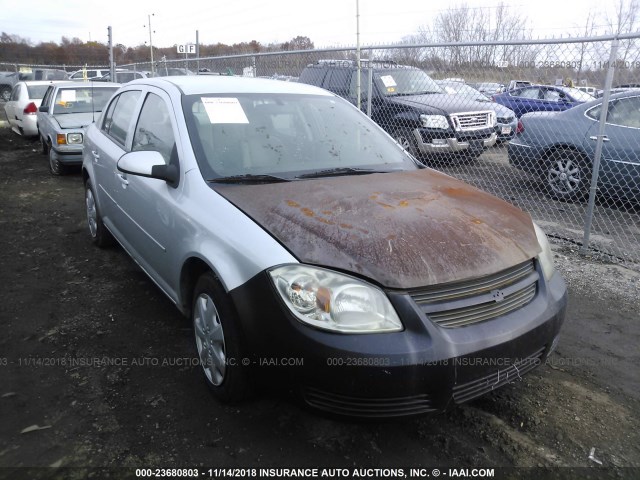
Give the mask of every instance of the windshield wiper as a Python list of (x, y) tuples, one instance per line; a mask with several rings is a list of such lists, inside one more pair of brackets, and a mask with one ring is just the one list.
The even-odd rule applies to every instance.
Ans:
[(284, 182), (288, 182), (292, 180), (286, 178), (265, 174), (258, 175), (248, 174), (241, 175), (237, 175), (217, 178), (207, 180), (207, 182), (214, 183), (226, 183), (249, 184), (271, 183)]
[(309, 173), (302, 174), (294, 178), (302, 179), (303, 178), (313, 178), (329, 176), (356, 175), (379, 173), (386, 173), (389, 171), (369, 169), (365, 169), (349, 167), (339, 167), (337, 168), (327, 169)]

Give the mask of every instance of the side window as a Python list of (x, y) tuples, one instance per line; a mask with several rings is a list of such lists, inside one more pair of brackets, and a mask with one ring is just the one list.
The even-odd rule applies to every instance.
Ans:
[(104, 119), (102, 130), (114, 140), (122, 146), (124, 146), (126, 140), (127, 132), (135, 106), (140, 95), (141, 91), (126, 91), (114, 99), (109, 106)]
[(21, 85), (17, 84), (14, 88), (10, 98), (10, 101), (15, 101), (19, 99), (21, 89)]
[(640, 97), (631, 97), (616, 100), (611, 102), (608, 114), (607, 123), (627, 127), (640, 128)]
[(538, 99), (539, 97), (539, 89), (536, 87), (532, 88), (525, 88), (519, 91), (515, 96), (518, 96), (524, 98), (534, 99)]
[[(361, 99), (368, 98), (368, 85), (369, 71), (363, 69), (361, 72)], [(349, 89), (349, 96), (355, 98), (357, 93), (357, 74), (354, 70), (351, 77)], [(375, 92), (375, 85), (372, 85), (373, 92)]]
[(52, 86), (48, 87), (46, 92), (42, 100), (41, 105), (42, 106), (47, 106), (49, 105), (53, 90), (55, 89), (53, 88), (55, 87)]
[(599, 121), (601, 113), (602, 108), (602, 104), (601, 104), (589, 109), (586, 113), (586, 115), (590, 118), (596, 121)]
[(551, 101), (557, 101), (565, 96), (561, 94), (561, 93), (555, 90), (547, 90), (545, 91), (544, 92), (544, 100)]
[(309, 67), (304, 69), (299, 78), (299, 82), (313, 85), (317, 86), (321, 86), (328, 69), (322, 68)]
[(324, 88), (325, 88), (340, 95), (346, 95), (349, 84), (349, 76), (351, 71), (347, 69), (338, 68), (332, 70), (329, 74), (328, 79), (325, 79), (325, 83)]
[(168, 110), (165, 103), (161, 97), (152, 93), (149, 93), (141, 110), (140, 116), (137, 123), (133, 140), (132, 151), (157, 151), (161, 153), (166, 163), (169, 163), (171, 154), (175, 143), (175, 139)]

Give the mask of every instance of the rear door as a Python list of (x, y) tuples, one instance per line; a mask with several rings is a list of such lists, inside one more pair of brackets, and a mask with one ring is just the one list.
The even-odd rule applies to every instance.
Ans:
[(122, 241), (123, 218), (123, 214), (117, 202), (119, 191), (122, 187), (118, 177), (117, 162), (128, 150), (127, 146), (130, 141), (129, 133), (132, 129), (132, 124), (142, 93), (139, 88), (125, 91), (114, 97), (108, 105), (99, 125), (87, 139), (84, 156), (89, 156), (94, 174), (94, 185), (104, 221), (117, 238)]

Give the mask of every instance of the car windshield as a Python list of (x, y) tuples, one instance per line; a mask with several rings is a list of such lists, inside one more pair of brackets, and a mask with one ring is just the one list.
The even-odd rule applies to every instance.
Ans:
[(86, 87), (81, 87), (59, 88), (55, 99), (53, 113), (58, 114), (84, 113), (91, 112), (101, 112), (106, 103), (111, 96), (119, 87), (100, 87), (88, 86)]
[(50, 85), (46, 84), (44, 85), (27, 85), (28, 97), (31, 99), (41, 99), (43, 98), (45, 93), (49, 86)]
[(482, 94), (482, 93), (470, 86), (459, 82), (438, 82), (439, 85), (445, 89), (446, 93), (462, 95), (474, 100), (483, 101), (489, 101), (488, 97)]
[(379, 89), (386, 96), (405, 95), (411, 95), (437, 93), (444, 93), (434, 80), (421, 70), (415, 69), (405, 69), (397, 68), (374, 73), (374, 77)]
[(331, 96), (290, 94), (243, 94), (224, 94), (192, 95), (183, 97), (183, 109), (194, 151), (204, 178), (210, 180), (226, 178), (264, 180), (270, 175), (271, 179), (288, 180), (313, 176), (324, 176), (379, 171), (407, 170), (419, 168), (413, 159), (375, 124), (346, 101)]
[(588, 102), (595, 99), (592, 95), (576, 88), (562, 87), (558, 87), (560, 90), (569, 95), (574, 99), (579, 102)]

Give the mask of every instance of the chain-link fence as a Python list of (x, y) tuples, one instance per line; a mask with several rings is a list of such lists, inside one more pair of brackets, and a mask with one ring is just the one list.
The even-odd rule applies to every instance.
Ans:
[(597, 252), (631, 266), (640, 266), (640, 34), (623, 36), (526, 41), (383, 46), (250, 54), (198, 59), (190, 58), (124, 66), (130, 69), (164, 75), (198, 72), (210, 75), (244, 75), (307, 83), (328, 89), (359, 106), (411, 153), (424, 163), (503, 198), (528, 211), (547, 232), (592, 253)]

